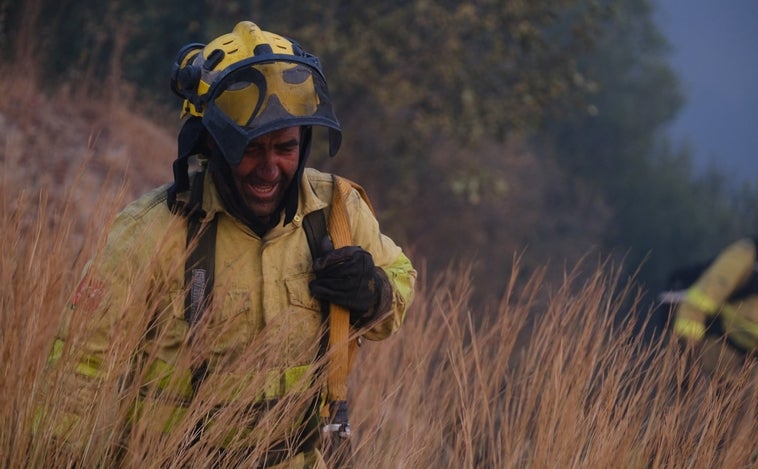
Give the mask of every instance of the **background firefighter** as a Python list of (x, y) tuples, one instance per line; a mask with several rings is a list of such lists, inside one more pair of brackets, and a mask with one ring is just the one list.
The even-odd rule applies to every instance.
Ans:
[(695, 355), (705, 371), (710, 374), (718, 372), (736, 373), (743, 366), (745, 358), (758, 350), (758, 276), (756, 270), (756, 245), (753, 239), (743, 238), (729, 245), (713, 259), (705, 264), (680, 269), (672, 274), (669, 281), (670, 289), (661, 296), (665, 303), (674, 303), (673, 334)]

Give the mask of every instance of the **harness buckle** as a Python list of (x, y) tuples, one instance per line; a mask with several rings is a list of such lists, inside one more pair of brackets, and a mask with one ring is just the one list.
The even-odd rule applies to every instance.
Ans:
[(331, 435), (335, 434), (343, 439), (347, 439), (351, 437), (352, 433), (351, 428), (349, 423), (345, 422), (346, 423), (336, 423), (326, 424), (322, 426), (322, 433), (325, 437)]
[(348, 407), (346, 401), (333, 401), (330, 406), (330, 420), (322, 426), (322, 436), (337, 436), (342, 439), (347, 439), (351, 437), (352, 433), (348, 418)]

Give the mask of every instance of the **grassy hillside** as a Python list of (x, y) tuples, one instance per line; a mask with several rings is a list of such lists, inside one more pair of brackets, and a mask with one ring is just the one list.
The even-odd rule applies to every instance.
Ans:
[(32, 76), (4, 74), (0, 83), (7, 92), (0, 104), (0, 137), (2, 144), (2, 192), (7, 197), (16, 197), (22, 190), (34, 195), (43, 190), (55, 206), (70, 198), (73, 217), (79, 230), (86, 226), (94, 208), (102, 206), (102, 197), (113, 197), (120, 193), (122, 204), (152, 187), (172, 181), (171, 164), (176, 153), (175, 132), (170, 123), (164, 126), (158, 125), (132, 109), (128, 95), (113, 101), (95, 100), (80, 96), (68, 87), (63, 87), (52, 96), (41, 93)]

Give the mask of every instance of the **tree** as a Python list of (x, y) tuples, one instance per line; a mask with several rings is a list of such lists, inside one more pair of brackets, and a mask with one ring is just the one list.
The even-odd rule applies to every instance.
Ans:
[(592, 112), (579, 109), (549, 122), (546, 128), (547, 142), (554, 147), (560, 165), (584, 187), (589, 186), (596, 196), (607, 201), (613, 212), (612, 222), (604, 237), (604, 249), (623, 255), (630, 273), (640, 267), (639, 278), (655, 292), (662, 287), (668, 272), (675, 267), (706, 256), (739, 235), (738, 220), (746, 218), (738, 214), (737, 198), (729, 191), (721, 174), (713, 170), (699, 176), (693, 172), (688, 148), (675, 149), (666, 140), (664, 132), (685, 101), (677, 78), (666, 61), (667, 44), (652, 21), (652, 3), (647, 0), (626, 0), (616, 4), (612, 21), (604, 23), (604, 32), (599, 35), (592, 53), (580, 66), (582, 73), (595, 79), (598, 85), (596, 92), (585, 97)]

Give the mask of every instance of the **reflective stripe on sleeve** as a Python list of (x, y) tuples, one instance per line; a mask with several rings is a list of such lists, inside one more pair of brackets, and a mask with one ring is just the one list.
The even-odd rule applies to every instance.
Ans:
[(675, 320), (674, 329), (675, 334), (681, 337), (701, 341), (705, 335), (705, 325), (700, 322), (686, 318), (679, 317)]
[(395, 291), (400, 295), (405, 305), (410, 304), (413, 294), (413, 286), (415, 278), (415, 272), (409, 259), (402, 252), (392, 265), (384, 270), (394, 286)]
[(719, 305), (701, 291), (700, 289), (693, 287), (688, 290), (685, 296), (685, 301), (708, 315), (712, 315), (716, 313), (719, 307)]

